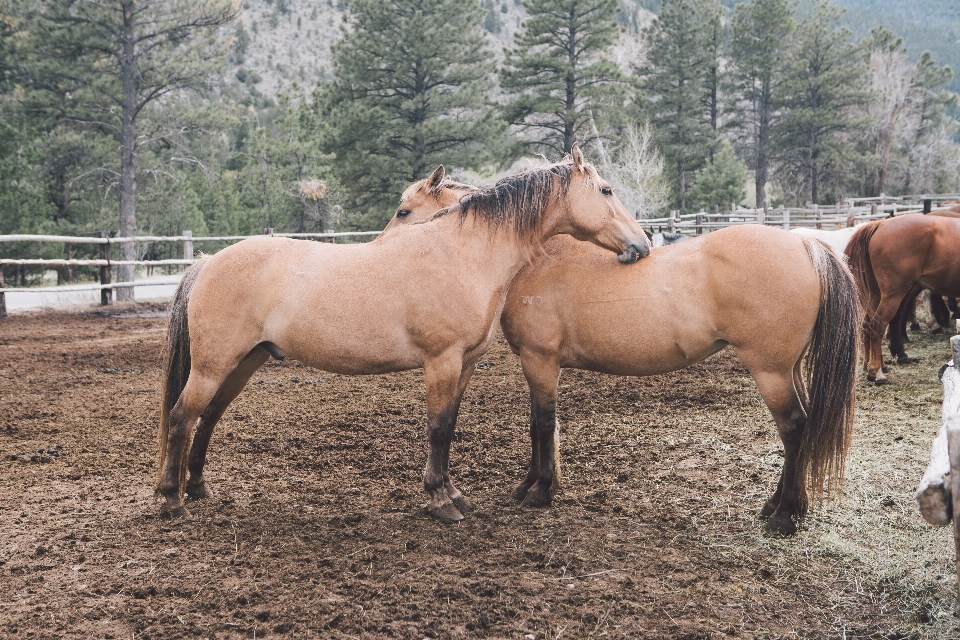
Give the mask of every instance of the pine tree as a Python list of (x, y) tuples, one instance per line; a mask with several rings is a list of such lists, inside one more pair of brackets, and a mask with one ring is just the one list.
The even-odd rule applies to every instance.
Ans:
[(730, 63), (728, 73), (732, 126), (741, 132), (746, 141), (746, 150), (754, 171), (757, 205), (761, 206), (767, 199), (766, 189), (771, 159), (771, 129), (779, 115), (778, 107), (782, 99), (780, 82), (786, 62), (790, 36), (795, 26), (791, 10), (786, 0), (752, 0), (736, 6), (731, 23), (729, 54)]
[(650, 54), (648, 62), (638, 70), (643, 107), (660, 136), (661, 149), (669, 166), (676, 174), (676, 202), (682, 210), (688, 207), (687, 194), (693, 172), (707, 161), (716, 139), (711, 110), (716, 64), (716, 45), (720, 19), (720, 8), (715, 0), (665, 0), (657, 17), (644, 33)]
[(355, 226), (377, 229), (387, 222), (403, 189), (412, 182), (424, 178), (440, 163), (457, 168), (479, 168), (484, 166), (503, 129), (487, 99), (492, 83), (492, 56), (480, 23), (480, 9), (476, 0), (467, 3), (455, 0), (396, 0), (387, 6), (377, 0), (351, 0), (348, 4), (348, 22), (339, 41), (334, 46), (334, 81), (325, 87), (318, 100), (328, 126), (323, 135), (323, 150), (337, 155), (333, 168), (347, 194)]
[[(167, 132), (188, 129), (186, 122), (153, 121), (145, 133), (142, 122), (149, 119), (151, 107), (169, 96), (204, 86), (221, 63), (224, 52), (217, 30), (236, 16), (240, 6), (232, 0), (110, 0), (96, 3), (79, 0), (52, 0), (43, 4), (23, 3), (20, 17), (28, 29), (16, 55), (22, 62), (22, 74), (28, 89), (23, 102), (31, 114), (74, 124), (79, 128), (104, 134), (115, 141), (119, 152), (115, 168), (105, 168), (115, 176), (119, 198), (119, 235), (133, 236), (137, 228), (136, 213), (137, 157), (145, 145), (165, 143)], [(122, 243), (120, 249), (121, 260), (136, 259), (134, 243)], [(133, 266), (118, 267), (119, 281), (133, 280)], [(133, 288), (118, 290), (118, 299), (132, 299)]]
[(904, 193), (911, 194), (911, 189), (917, 186), (921, 190), (936, 190), (933, 186), (923, 179), (929, 172), (930, 162), (925, 162), (929, 157), (937, 155), (940, 139), (950, 136), (956, 131), (957, 122), (947, 114), (947, 109), (957, 105), (957, 96), (944, 88), (951, 81), (954, 75), (950, 67), (938, 65), (929, 51), (924, 51), (916, 64), (912, 80), (911, 100), (916, 119), (914, 131), (907, 144), (907, 163), (904, 179)]
[(617, 105), (623, 95), (622, 76), (618, 65), (602, 56), (615, 42), (621, 30), (615, 19), (620, 8), (618, 0), (524, 0), (523, 4), (529, 15), (515, 41), (515, 47), (508, 54), (501, 72), (501, 85), (512, 98), (505, 108), (506, 119), (528, 134), (527, 141), (536, 149), (561, 154), (568, 153), (575, 141), (585, 142), (590, 139), (591, 119), (602, 120), (607, 110)]
[(816, 0), (811, 14), (799, 23), (783, 81), (784, 115), (774, 128), (774, 146), (780, 150), (781, 168), (792, 171), (797, 178), (800, 191), (807, 203), (819, 203), (822, 189), (831, 178), (838, 187), (844, 178), (842, 169), (849, 153), (856, 152), (853, 138), (865, 125), (865, 120), (854, 113), (853, 107), (866, 103), (867, 95), (864, 80), (866, 73), (859, 47), (851, 42), (851, 31), (834, 26), (842, 14), (827, 0)]
[(730, 143), (723, 140), (719, 145), (712, 161), (702, 169), (696, 172), (694, 183), (689, 192), (690, 200), (694, 208), (707, 211), (720, 210), (727, 210), (733, 205), (738, 204), (745, 198), (744, 181), (747, 167), (736, 156)]

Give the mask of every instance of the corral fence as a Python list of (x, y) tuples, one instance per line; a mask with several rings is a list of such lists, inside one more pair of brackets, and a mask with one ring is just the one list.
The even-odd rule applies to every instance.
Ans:
[[(0, 258), (0, 265), (44, 266), (49, 267), (99, 267), (98, 283), (45, 287), (9, 287), (5, 285), (2, 268), (0, 271), (0, 318), (6, 315), (6, 293), (37, 293), (85, 291), (101, 291), (101, 305), (108, 305), (113, 303), (115, 289), (141, 286), (153, 286), (178, 283), (182, 274), (174, 275), (164, 278), (154, 278), (147, 281), (113, 282), (112, 268), (124, 265), (153, 268), (158, 267), (185, 267), (196, 262), (195, 244), (218, 243), (234, 243), (248, 238), (269, 236), (308, 239), (330, 242), (336, 242), (338, 238), (377, 236), (380, 232), (276, 233), (273, 229), (267, 228), (261, 236), (223, 236), (193, 237), (191, 230), (184, 231), (178, 236), (155, 236), (111, 237), (109, 232), (99, 232), (96, 237), (80, 236), (31, 235), (27, 234), (0, 235), (0, 242), (19, 242), (62, 243), (66, 245), (99, 245), (100, 257), (96, 259), (36, 259)], [(117, 260), (112, 258), (112, 248), (125, 243), (182, 243), (182, 259), (143, 260)]]
[[(69, 257), (71, 245), (100, 245), (100, 257), (95, 259), (42, 259), (0, 258), (0, 265), (63, 267), (99, 267), (98, 282), (51, 287), (6, 287), (0, 270), (0, 318), (6, 315), (5, 294), (9, 292), (62, 292), (100, 290), (102, 305), (112, 304), (117, 288), (176, 284), (182, 275), (174, 275), (149, 281), (113, 282), (112, 269), (122, 265), (145, 267), (150, 271), (157, 267), (186, 267), (196, 260), (195, 245), (232, 243), (255, 236), (224, 236), (194, 237), (189, 230), (178, 236), (155, 236), (111, 237), (109, 232), (99, 232), (98, 236), (0, 235), (0, 242), (64, 243)], [(744, 224), (760, 224), (787, 229), (801, 227), (830, 230), (853, 226), (868, 221), (910, 213), (928, 213), (946, 204), (960, 201), (960, 194), (933, 195), (847, 199), (840, 203), (828, 206), (812, 205), (801, 208), (782, 207), (749, 209), (736, 207), (728, 211), (701, 212), (688, 214), (671, 211), (668, 217), (639, 219), (640, 224), (651, 230), (696, 235), (722, 228)], [(116, 260), (112, 258), (112, 248), (126, 243), (144, 244), (155, 243), (182, 243), (182, 257), (156, 260)], [(337, 238), (375, 236), (381, 232), (274, 233), (269, 227), (262, 235), (336, 242)]]
[(866, 222), (909, 213), (928, 213), (945, 207), (945, 203), (956, 204), (960, 199), (960, 194), (942, 194), (900, 197), (851, 198), (835, 205), (809, 205), (805, 207), (766, 207), (754, 209), (734, 208), (729, 211), (700, 212), (687, 214), (671, 211), (668, 217), (640, 219), (643, 225), (659, 231), (699, 235), (706, 231), (744, 224), (760, 224), (788, 229), (800, 227), (828, 230), (850, 227)]

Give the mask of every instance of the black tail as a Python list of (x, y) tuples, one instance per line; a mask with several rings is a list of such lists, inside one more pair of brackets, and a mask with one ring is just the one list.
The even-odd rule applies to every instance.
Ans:
[(191, 368), (190, 345), (187, 308), (191, 291), (206, 259), (202, 258), (188, 268), (180, 282), (170, 305), (170, 317), (163, 359), (163, 365), (159, 431), (159, 468), (162, 472), (165, 466), (170, 413), (178, 400), (187, 382)]

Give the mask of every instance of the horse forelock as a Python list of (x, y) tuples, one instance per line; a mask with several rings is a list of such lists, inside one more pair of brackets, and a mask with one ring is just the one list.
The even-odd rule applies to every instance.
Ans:
[[(565, 200), (576, 169), (568, 158), (559, 163), (533, 168), (501, 179), (491, 186), (478, 189), (462, 197), (459, 204), (437, 213), (432, 218), (436, 218), (445, 215), (455, 209), (459, 210), (461, 223), (470, 215), (486, 222), (495, 229), (507, 227), (521, 239), (529, 241), (542, 224), (542, 219), (557, 189), (556, 197), (560, 201)], [(599, 189), (599, 176), (592, 165), (585, 163), (583, 167), (584, 175), (584, 187)]]

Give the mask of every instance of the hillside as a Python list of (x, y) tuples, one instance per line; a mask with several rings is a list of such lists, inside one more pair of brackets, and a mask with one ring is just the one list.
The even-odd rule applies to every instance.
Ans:
[[(332, 61), (331, 46), (339, 36), (345, 12), (342, 0), (244, 0), (239, 20), (226, 31), (238, 40), (229, 62), (229, 76), (238, 78), (257, 91), (270, 96), (296, 82), (309, 88), (332, 77)], [(527, 15), (519, 0), (479, 0), (485, 13), (481, 21), (490, 36), (491, 47), (497, 56), (502, 56), (504, 48), (509, 46)], [(621, 0), (623, 11), (619, 17), (629, 33), (634, 33), (652, 19), (652, 13), (643, 8), (649, 0)]]

